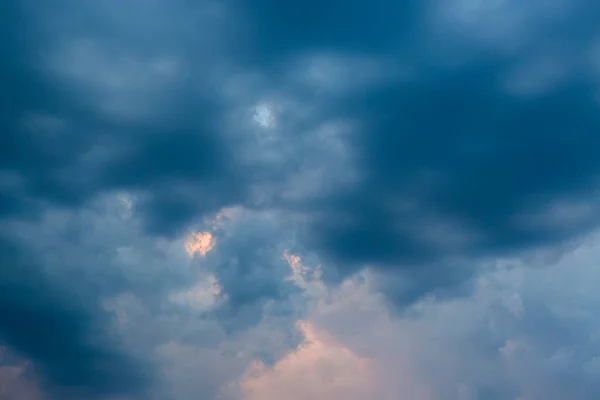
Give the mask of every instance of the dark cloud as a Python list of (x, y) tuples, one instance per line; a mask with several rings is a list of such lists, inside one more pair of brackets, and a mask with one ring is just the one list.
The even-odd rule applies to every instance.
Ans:
[[(449, 278), (455, 260), (511, 254), (572, 238), (597, 226), (599, 214), (597, 206), (599, 162), (597, 72), (589, 72), (588, 54), (596, 33), (589, 14), (598, 15), (597, 7), (579, 2), (570, 7), (563, 17), (553, 20), (539, 8), (540, 17), (530, 23), (549, 20), (555, 24), (541, 27), (526, 45), (509, 53), (479, 53), (460, 42), (452, 41), (452, 33), (448, 32), (447, 53), (459, 58), (453, 66), (443, 65), (448, 60), (438, 59), (425, 45), (420, 54), (407, 60), (417, 63), (414, 78), (385, 85), (339, 100), (337, 112), (361, 124), (353, 139), (362, 180), (357, 186), (330, 196), (317, 206), (316, 225), (309, 238), (326, 255), (332, 256), (344, 275), (370, 263), (387, 270), (410, 270), (420, 285), (415, 291), (423, 293), (441, 286), (460, 284), (473, 273), (462, 268), (463, 277)], [(539, 52), (549, 53), (551, 57), (575, 56), (573, 71), (535, 92), (511, 88), (506, 77), (518, 65), (536, 58)], [(527, 79), (534, 80), (545, 72), (535, 69)], [(356, 28), (367, 35), (367, 28)], [(362, 51), (358, 43), (353, 50)]]
[(244, 2), (231, 1), (231, 3), (245, 11), (243, 15), (247, 16), (246, 22), (240, 30), (246, 34), (246, 43), (251, 47), (242, 54), (249, 56), (250, 63), (260, 63), (261, 68), (265, 65), (276, 65), (284, 60), (285, 56), (294, 56), (299, 52), (323, 49), (345, 52), (363, 52), (379, 54), (396, 50), (402, 45), (410, 45), (411, 34), (418, 29), (419, 16), (418, 11), (425, 9), (425, 2), (407, 1), (391, 5), (383, 2), (375, 2), (368, 4), (358, 1), (345, 2), (337, 0), (325, 5), (315, 0), (300, 4), (281, 3), (273, 0), (260, 0), (250, 5)]
[[(591, 230), (599, 221), (597, 181), (600, 172), (598, 100), (598, 67), (591, 62), (599, 10), (592, 0), (542, 2), (465, 5), (462, 1), (346, 2), (294, 4), (268, 0), (253, 2), (104, 2), (96, 4), (66, 0), (51, 8), (24, 1), (4, 1), (0, 7), (2, 43), (0, 113), (0, 222), (33, 221), (58, 208), (74, 214), (108, 192), (123, 191), (135, 196), (135, 221), (142, 221), (147, 237), (176, 237), (200, 218), (232, 205), (286, 212), (312, 224), (310, 229), (250, 219), (233, 226), (201, 265), (216, 276), (227, 300), (210, 313), (229, 331), (256, 325), (269, 305), (272, 314), (293, 314), (289, 301), (298, 290), (286, 277), (290, 270), (281, 257), (281, 241), (303, 231), (298, 244), (325, 260), (324, 277), (345, 277), (370, 265), (379, 271), (378, 287), (395, 303), (407, 304), (430, 292), (442, 297), (470, 291), (474, 274), (473, 260), (517, 253), (559, 243)], [(156, 267), (142, 277), (135, 271), (105, 272), (98, 264), (115, 260), (97, 255), (128, 247), (112, 236), (118, 229), (104, 236), (92, 267), (81, 280), (82, 287), (67, 290), (77, 268), (69, 264), (60, 274), (43, 275), (53, 262), (27, 254), (38, 246), (15, 251), (3, 243), (0, 302), (3, 318), (0, 340), (34, 363), (45, 385), (60, 399), (64, 391), (83, 390), (86, 396), (139, 393), (145, 387), (144, 374), (108, 336), (108, 319), (97, 303), (120, 292), (132, 292), (156, 312), (170, 292), (183, 288), (195, 271)], [(56, 239), (81, 261), (86, 220), (76, 222)], [(252, 110), (263, 100), (276, 123), (258, 121), (253, 132)], [(166, 255), (139, 247), (166, 265)], [(29, 230), (25, 242), (32, 244), (36, 230)], [(31, 327), (54, 326), (49, 333)]]
[(103, 327), (106, 322), (95, 304), (89, 304), (81, 299), (76, 302), (68, 294), (70, 289), (53, 285), (44, 274), (43, 268), (18, 248), (3, 240), (0, 244), (0, 257), (3, 267), (0, 273), (0, 312), (2, 319), (0, 326), (0, 340), (3, 345), (31, 361), (34, 369), (38, 372), (47, 391), (54, 398), (93, 398), (97, 396), (135, 394), (149, 384), (149, 377), (135, 360), (114, 346), (113, 340)]
[[(269, 315), (282, 315), (289, 318), (290, 326), (294, 323), (294, 306), (290, 303), (293, 296), (302, 292), (290, 279), (291, 270), (283, 255), (287, 244), (294, 245), (291, 233), (282, 223), (284, 219), (276, 215), (267, 215), (259, 214), (239, 217), (217, 231), (217, 242), (214, 248), (201, 263), (203, 269), (214, 274), (222, 290), (221, 295), (223, 302), (213, 311), (227, 330), (234, 332), (255, 326), (266, 313), (265, 307), (269, 308)], [(272, 240), (277, 237), (277, 241)]]
[[(153, 76), (141, 76), (138, 88), (104, 81), (111, 78), (110, 74), (122, 75), (112, 79), (128, 79), (148, 72), (147, 63), (161, 63), (155, 60), (163, 45), (157, 44), (155, 49), (139, 46), (134, 49), (134, 62), (124, 61), (104, 77), (101, 69), (128, 53), (125, 43), (113, 42), (107, 26), (98, 28), (99, 20), (84, 30), (64, 13), (65, 27), (55, 27), (49, 21), (51, 13), (46, 10), (33, 10), (17, 2), (9, 2), (3, 15), (5, 36), (3, 47), (10, 56), (2, 60), (3, 82), (6, 95), (2, 121), (3, 140), (1, 164), (5, 189), (8, 195), (3, 202), (3, 213), (28, 213), (48, 202), (72, 208), (105, 191), (123, 188), (140, 191), (145, 194), (146, 205), (141, 210), (147, 211), (149, 226), (163, 234), (187, 223), (193, 216), (218, 209), (221, 205), (238, 200), (243, 186), (236, 176), (235, 169), (214, 123), (221, 108), (217, 98), (193, 87), (189, 77), (181, 76), (159, 93), (151, 89)], [(151, 97), (161, 97), (158, 111), (140, 118), (136, 107)], [(188, 191), (178, 188), (204, 185), (202, 193), (212, 192), (212, 196), (196, 196), (190, 200)], [(85, 38), (71, 43), (61, 37), (72, 30)], [(168, 74), (169, 65), (166, 60), (163, 67), (159, 64), (149, 68), (153, 72)], [(141, 39), (126, 37), (128, 44), (134, 46)], [(85, 16), (95, 10), (85, 12), (74, 21), (86, 22)], [(69, 73), (75, 76), (64, 77), (63, 68)]]
[[(334, 97), (323, 88), (286, 86), (293, 95), (316, 106), (317, 120), (343, 119), (357, 126), (345, 141), (355, 154), (358, 184), (312, 198), (293, 201), (280, 197), (284, 207), (308, 210), (316, 222), (304, 239), (339, 268), (337, 272), (325, 270), (325, 277), (344, 277), (368, 264), (387, 271), (400, 271), (410, 283), (411, 289), (390, 288), (392, 296), (407, 302), (429, 291), (464, 287), (475, 271), (459, 264), (472, 264), (472, 259), (506, 255), (551, 245), (577, 236), (597, 226), (599, 211), (597, 207), (598, 132), (597, 68), (589, 58), (597, 33), (598, 7), (586, 0), (545, 6), (536, 2), (524, 6), (510, 3), (468, 5), (463, 2), (406, 2), (394, 8), (375, 3), (344, 2), (344, 7), (304, 4), (298, 7), (263, 1), (246, 10), (247, 48), (258, 68), (270, 71), (275, 80), (287, 78), (290, 65), (307, 55), (316, 55), (309, 69), (318, 63), (318, 55), (359, 55), (378, 62), (394, 61), (387, 68), (398, 69), (405, 65), (411, 71), (407, 79), (389, 79), (356, 92), (342, 91)], [(276, 179), (302, 169), (290, 161), (266, 177)], [(301, 136), (308, 128), (291, 121), (284, 127)], [(343, 61), (324, 73), (343, 74), (350, 64)], [(315, 150), (294, 154), (305, 161), (315, 157)], [(319, 162), (326, 168), (333, 161), (325, 155)]]
[[(146, 225), (156, 233), (171, 234), (196, 215), (217, 209), (239, 195), (241, 188), (222, 142), (209, 122), (218, 104), (203, 94), (196, 95), (186, 82), (179, 81), (162, 93), (164, 103), (159, 112), (140, 119), (138, 114), (104, 109), (96, 104), (104, 89), (111, 86), (93, 54), (86, 54), (88, 43), (72, 50), (62, 40), (70, 34), (97, 35), (99, 31), (110, 31), (110, 26), (98, 26), (98, 20), (86, 27), (73, 22), (68, 8), (54, 17), (65, 23), (54, 27), (53, 11), (32, 7), (28, 2), (6, 1), (0, 6), (2, 42), (0, 116), (1, 145), (0, 150), (0, 216), (3, 225), (19, 220), (35, 220), (54, 207), (75, 211), (104, 192), (126, 189), (140, 193), (140, 211), (145, 217)], [(58, 399), (141, 395), (152, 385), (145, 366), (121, 347), (117, 338), (111, 336), (109, 316), (100, 308), (101, 297), (126, 289), (131, 282), (115, 273), (98, 274), (96, 283), (88, 278), (97, 270), (88, 259), (74, 268), (53, 265), (46, 254), (30, 254), (33, 248), (13, 247), (9, 242), (22, 242), (21, 238), (0, 238), (0, 342), (31, 361), (48, 396)], [(91, 82), (77, 82), (90, 71), (77, 70), (81, 57), (66, 58), (60, 67), (75, 68), (74, 78), (65, 79), (53, 64), (51, 53), (65, 45), (68, 51), (81, 51), (84, 63), (88, 62), (99, 89)], [(155, 93), (143, 93), (137, 97), (128, 97), (132, 88), (124, 88), (125, 102), (113, 97), (105, 101), (109, 106), (124, 107), (137, 104)], [(86, 227), (72, 225), (72, 230), (63, 236), (61, 245), (79, 241)], [(105, 36), (101, 45), (110, 55), (123, 54), (123, 42), (112, 42)], [(135, 57), (151, 57), (152, 49), (140, 48)], [(141, 61), (126, 73), (140, 74)], [(144, 88), (152, 83), (151, 77), (140, 82)], [(186, 187), (199, 187), (191, 197)]]
[[(366, 178), (359, 188), (334, 200), (329, 212), (322, 217), (317, 229), (325, 247), (343, 261), (364, 263), (375, 261), (410, 264), (436, 261), (448, 256), (481, 256), (521, 250), (562, 240), (596, 226), (598, 214), (595, 205), (596, 181), (600, 166), (597, 161), (599, 119), (593, 91), (586, 85), (574, 85), (534, 99), (518, 99), (497, 91), (497, 74), (469, 71), (460, 75), (444, 76), (426, 84), (386, 90), (384, 99), (376, 96), (371, 104), (377, 104), (371, 117), (374, 122), (359, 140), (363, 152)], [(578, 214), (578, 207), (582, 207), (584, 215)]]

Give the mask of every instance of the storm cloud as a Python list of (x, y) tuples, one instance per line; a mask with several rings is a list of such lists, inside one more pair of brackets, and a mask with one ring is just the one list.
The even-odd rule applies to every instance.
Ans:
[[(298, 382), (309, 382), (306, 396), (322, 398), (353, 393), (385, 399), (405, 394), (388, 372), (398, 367), (432, 390), (410, 386), (412, 399), (438, 399), (449, 393), (450, 381), (462, 382), (454, 398), (595, 398), (598, 389), (589, 376), (595, 376), (597, 343), (592, 336), (595, 298), (587, 290), (576, 292), (580, 302), (561, 308), (548, 297), (560, 285), (546, 280), (554, 272), (573, 281), (573, 289), (594, 275), (591, 263), (599, 219), (600, 135), (600, 7), (591, 0), (515, 1), (345, 1), (289, 3), (276, 1), (57, 1), (50, 4), (11, 0), (0, 4), (0, 132), (0, 346), (21, 361), (0, 371), (0, 382), (13, 379), (11, 397), (32, 395), (50, 399), (223, 398), (227, 400), (286, 397)], [(434, 365), (427, 334), (444, 330), (439, 367)], [(346, 386), (359, 371), (341, 368), (352, 361), (368, 369), (361, 387)], [(309, 374), (321, 351), (328, 362), (318, 377)], [(391, 336), (415, 343), (420, 350), (408, 355)], [(341, 391), (320, 378), (340, 374)], [(468, 360), (460, 360), (449, 348), (468, 349)], [(520, 374), (534, 364), (546, 362), (540, 371)], [(402, 361), (396, 364), (379, 346), (385, 346)]]

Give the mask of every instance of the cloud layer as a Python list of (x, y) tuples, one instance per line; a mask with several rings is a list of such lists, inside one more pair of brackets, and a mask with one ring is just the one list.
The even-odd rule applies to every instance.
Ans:
[(213, 1), (111, 0), (100, 2), (61, 0), (50, 5), (21, 0), (8, 0), (0, 5), (1, 61), (0, 133), (0, 393), (7, 398), (54, 400), (214, 399), (239, 400), (291, 398), (466, 399), (594, 399), (600, 393), (595, 380), (599, 370), (594, 260), (597, 252), (600, 104), (600, 8), (592, 0), (498, 1), (346, 2)]

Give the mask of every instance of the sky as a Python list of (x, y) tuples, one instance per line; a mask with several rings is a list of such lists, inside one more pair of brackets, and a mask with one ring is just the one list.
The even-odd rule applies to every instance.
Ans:
[(596, 399), (600, 397), (600, 269), (600, 13), (600, 3), (592, 0), (405, 0), (401, 1), (149, 0), (5, 0), (0, 3), (0, 281), (0, 398), (6, 400), (531, 400)]

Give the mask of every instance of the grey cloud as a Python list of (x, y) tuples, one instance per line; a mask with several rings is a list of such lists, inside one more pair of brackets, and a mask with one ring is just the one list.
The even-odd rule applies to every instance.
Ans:
[[(57, 387), (45, 392), (62, 399), (73, 386), (84, 386), (87, 397), (109, 395), (143, 394), (147, 399), (173, 395), (178, 399), (195, 398), (199, 393), (212, 399), (229, 383), (237, 378), (252, 359), (275, 360), (298, 341), (293, 332), (293, 322), (304, 314), (303, 300), (298, 288), (285, 278), (292, 273), (282, 254), (285, 248), (293, 248), (293, 240), (277, 242), (272, 237), (284, 238), (290, 234), (277, 218), (242, 212), (201, 222), (194, 228), (212, 231), (216, 244), (206, 256), (189, 257), (185, 249), (186, 236), (173, 239), (157, 238), (146, 234), (143, 221), (134, 211), (137, 202), (134, 196), (116, 194), (99, 197), (78, 210), (46, 209), (40, 221), (13, 221), (5, 227), (20, 239), (21, 248), (43, 257), (44, 263), (33, 266), (35, 273), (42, 273), (51, 294), (47, 296), (39, 290), (35, 296), (24, 290), (35, 275), (25, 274), (20, 281), (6, 281), (17, 296), (10, 296), (7, 303), (14, 311), (29, 304), (40, 312), (32, 315), (31, 324), (42, 324), (55, 313), (66, 318), (55, 318), (57, 327), (65, 330), (63, 340), (76, 351), (80, 339), (92, 355), (78, 353), (66, 360), (42, 359), (29, 347), (15, 339), (22, 331), (22, 326), (13, 322), (7, 327), (5, 343), (29, 358), (38, 372), (32, 381)], [(93, 363), (92, 356), (105, 360), (105, 365), (90, 368), (98, 379), (105, 373), (105, 381), (84, 381), (79, 363)], [(37, 343), (58, 345), (51, 337), (42, 342), (43, 329), (30, 339)], [(210, 273), (216, 277), (220, 291), (211, 291)], [(40, 306), (53, 293), (60, 293), (60, 299)], [(63, 364), (68, 361), (68, 367), (79, 368), (72, 376)], [(68, 319), (82, 327), (79, 331), (74, 330)], [(65, 374), (57, 379), (57, 369)], [(194, 365), (193, 370), (187, 371), (187, 364)]]
[(2, 344), (33, 362), (33, 367), (41, 376), (47, 394), (55, 398), (77, 398), (82, 395), (91, 398), (100, 395), (135, 395), (149, 383), (150, 375), (137, 362), (112, 344), (113, 339), (102, 327), (106, 320), (101, 311), (92, 303), (80, 300), (78, 304), (73, 304), (68, 295), (69, 289), (55, 285), (47, 279), (39, 264), (22, 250), (3, 239), (1, 246), (1, 257), (2, 261), (0, 307), (2, 318), (0, 329), (0, 339)]
[[(453, 63), (445, 63), (441, 53), (429, 52), (426, 42), (433, 37), (417, 29), (412, 31), (418, 54), (406, 57), (417, 69), (414, 78), (366, 89), (358, 96), (348, 96), (338, 101), (336, 112), (361, 125), (351, 141), (355, 149), (362, 181), (354, 187), (324, 198), (320, 204), (308, 206), (314, 213), (315, 227), (309, 234), (311, 243), (341, 266), (343, 276), (369, 263), (386, 270), (413, 270), (415, 282), (422, 274), (427, 276), (415, 290), (421, 294), (440, 286), (459, 285), (473, 274), (468, 268), (456, 270), (456, 262), (467, 264), (474, 258), (513, 254), (541, 246), (550, 246), (588, 231), (597, 225), (598, 130), (599, 126), (596, 77), (587, 72), (586, 55), (595, 38), (596, 29), (589, 14), (597, 15), (597, 7), (584, 1), (564, 5), (566, 12), (548, 17), (552, 24), (545, 22), (545, 10), (531, 6), (523, 16), (540, 25), (531, 35), (524, 33), (529, 42), (511, 52), (482, 53), (456, 37), (448, 44)], [(537, 93), (518, 95), (502, 83), (510, 68), (540, 52), (554, 53), (573, 64), (583, 63), (569, 77)], [(443, 39), (438, 36), (434, 46), (444, 47)], [(411, 301), (411, 294), (406, 294), (404, 301)], [(353, 51), (363, 50), (358, 43)], [(419, 54), (419, 43), (425, 45)]]
[[(47, 385), (61, 388), (86, 386), (90, 395), (111, 392), (129, 393), (144, 389), (135, 368), (127, 368), (131, 379), (109, 372), (109, 365), (126, 366), (135, 358), (89, 335), (107, 320), (97, 302), (129, 292), (153, 313), (160, 314), (170, 293), (185, 288), (202, 268), (216, 274), (228, 299), (209, 312), (232, 334), (241, 324), (247, 332), (269, 313), (280, 314), (284, 325), (296, 316), (296, 287), (285, 279), (287, 268), (280, 256), (282, 238), (294, 237), (294, 243), (325, 262), (324, 276), (342, 278), (371, 265), (383, 276), (380, 287), (394, 303), (405, 305), (431, 291), (441, 297), (467, 293), (474, 286), (475, 261), (562, 243), (594, 228), (597, 223), (598, 129), (597, 78), (585, 59), (595, 37), (598, 8), (591, 0), (552, 3), (564, 8), (547, 10), (541, 3), (503, 2), (498, 10), (460, 8), (463, 2), (417, 2), (398, 4), (346, 2), (289, 4), (280, 2), (168, 2), (108, 1), (96, 4), (64, 0), (50, 7), (6, 0), (0, 8), (3, 58), (0, 62), (3, 92), (0, 126), (4, 140), (0, 150), (0, 215), (6, 226), (31, 229), (10, 231), (43, 261), (29, 265), (32, 276), (6, 274), (3, 307), (15, 320), (0, 331), (6, 344), (38, 363)], [(191, 265), (165, 249), (156, 250), (156, 239), (170, 243), (200, 218), (231, 204), (295, 215), (302, 223), (241, 220), (200, 265)], [(122, 221), (102, 231), (102, 225), (116, 222), (114, 217), (81, 218), (78, 213), (117, 190), (131, 193), (137, 198), (132, 231)], [(275, 105), (277, 126), (252, 133), (252, 108), (264, 98)], [(49, 318), (56, 322), (57, 336), (27, 340), (19, 333)], [(36, 229), (49, 223), (43, 219), (58, 208), (68, 216), (54, 220), (62, 229), (47, 229), (46, 247), (36, 241)], [(47, 340), (71, 356), (61, 360), (38, 347)], [(25, 299), (20, 289), (30, 287), (39, 272), (40, 288)], [(245, 87), (234, 84), (243, 76), (260, 77)], [(555, 341), (575, 342), (579, 335), (566, 332)], [(26, 322), (16, 318), (22, 306), (31, 312)], [(91, 226), (103, 232), (91, 239), (84, 230)], [(18, 260), (6, 252), (7, 266)], [(344, 79), (328, 80), (327, 74), (339, 74)], [(552, 327), (552, 317), (538, 317)], [(58, 253), (65, 263), (51, 261)]]
[(213, 311), (226, 328), (233, 331), (250, 327), (258, 323), (267, 309), (270, 315), (284, 315), (293, 325), (295, 311), (292, 302), (293, 298), (300, 293), (299, 288), (290, 280), (291, 270), (283, 255), (284, 251), (297, 246), (293, 239), (293, 223), (285, 224), (286, 218), (276, 214), (272, 215), (261, 213), (248, 213), (232, 220), (215, 232), (217, 242), (213, 251), (209, 252), (201, 262), (203, 270), (212, 272), (217, 279), (222, 290), (223, 302)]
[[(202, 91), (204, 77), (193, 81), (185, 72), (186, 66), (201, 74), (200, 59), (189, 57), (177, 76), (173, 78), (172, 52), (176, 59), (194, 48), (200, 27), (194, 19), (172, 28), (156, 23), (169, 15), (175, 18), (186, 14), (156, 2), (154, 12), (123, 20), (124, 10), (132, 17), (141, 4), (116, 2), (98, 4), (64, 1), (49, 7), (18, 1), (2, 3), (2, 62), (2, 97), (0, 166), (2, 199), (0, 213), (8, 240), (2, 239), (1, 305), (3, 321), (0, 328), (0, 341), (33, 362), (48, 395), (54, 398), (143, 395), (153, 384), (141, 360), (122, 347), (109, 328), (111, 319), (99, 306), (103, 298), (135, 287), (148, 300), (152, 290), (144, 287), (160, 285), (166, 291), (176, 288), (183, 274), (152, 271), (148, 273), (115, 271), (111, 245), (123, 246), (119, 240), (110, 240), (111, 231), (83, 252), (89, 220), (75, 215), (102, 195), (122, 189), (133, 190), (140, 198), (137, 211), (144, 215), (143, 224), (153, 232), (171, 234), (178, 231), (196, 215), (215, 210), (239, 197), (243, 190), (222, 139), (211, 124), (220, 106), (217, 99)], [(68, 216), (55, 219), (57, 236), (36, 243), (36, 226), (58, 208)], [(25, 247), (14, 253), (8, 247), (9, 240)], [(179, 46), (170, 46), (186, 37), (191, 39)], [(18, 229), (21, 223), (32, 224), (29, 230)], [(135, 283), (135, 274), (145, 279)]]
[(595, 309), (598, 298), (592, 284), (597, 274), (595, 261), (598, 250), (597, 234), (563, 254), (562, 258), (550, 262), (534, 263), (506, 259), (492, 266), (482, 266), (488, 271), (480, 275), (470, 295), (443, 301), (427, 299), (412, 304), (412, 315), (391, 317), (384, 298), (378, 293), (372, 292), (370, 272), (366, 276), (366, 281), (349, 281), (334, 291), (329, 302), (316, 305), (307, 313), (316, 326), (334, 334), (341, 344), (362, 357), (368, 357), (384, 366), (376, 394), (382, 398), (394, 398), (424, 385), (428, 390), (412, 397), (419, 399), (478, 399), (482, 398), (505, 399), (568, 398), (591, 399), (596, 397), (600, 389), (597, 384), (597, 355), (600, 350), (597, 334), (597, 313)]
[[(398, 302), (405, 303), (431, 290), (451, 292), (467, 285), (476, 272), (468, 267), (476, 259), (516, 253), (556, 244), (589, 231), (597, 225), (597, 128), (597, 73), (590, 70), (589, 54), (597, 35), (595, 21), (599, 10), (591, 1), (545, 4), (437, 2), (409, 3), (395, 9), (376, 2), (365, 8), (352, 1), (342, 8), (302, 8), (311, 12), (311, 19), (292, 6), (263, 2), (247, 10), (248, 48), (239, 58), (268, 76), (291, 97), (314, 106), (301, 122), (282, 119), (277, 131), (300, 135), (319, 121), (338, 120), (348, 122), (347, 135), (341, 140), (352, 155), (353, 182), (332, 192), (298, 199), (272, 196), (274, 206), (308, 213), (315, 223), (302, 239), (339, 269), (325, 272), (326, 276), (346, 276), (369, 264), (386, 271), (401, 271), (413, 289), (390, 288)], [(322, 53), (375, 59), (392, 69), (406, 68), (398, 77), (362, 86), (360, 91), (339, 91), (340, 96), (331, 96), (332, 91), (300, 81), (285, 85), (294, 63), (306, 57), (310, 62), (301, 63), (309, 76)], [(297, 163), (269, 164), (261, 179), (266, 190), (300, 169)], [(331, 157), (316, 158), (326, 171)], [(348, 73), (338, 67), (328, 73)], [(312, 154), (299, 154), (300, 159), (311, 159)]]
[[(2, 159), (2, 172), (14, 174), (22, 181), (8, 199), (18, 197), (9, 204), (14, 209), (20, 203), (29, 210), (48, 201), (67, 206), (76, 206), (102, 191), (126, 187), (146, 194), (148, 223), (156, 231), (172, 232), (197, 214), (218, 209), (222, 205), (240, 198), (243, 188), (215, 126), (215, 117), (222, 108), (217, 97), (206, 94), (208, 84), (185, 71), (189, 68), (201, 74), (208, 72), (195, 56), (185, 58), (179, 71), (177, 61), (191, 51), (183, 45), (169, 49), (166, 45), (178, 40), (183, 32), (163, 32), (166, 43), (157, 42), (155, 46), (142, 46), (144, 39), (134, 36), (112, 37), (126, 26), (115, 16), (116, 4), (108, 3), (103, 11), (89, 5), (70, 5), (82, 11), (75, 16), (67, 11), (55, 17), (64, 24), (56, 27), (50, 19), (55, 11), (22, 7), (24, 11), (3, 14), (8, 21), (28, 20), (28, 24), (14, 27), (6, 36), (16, 38), (3, 42), (13, 57), (5, 61), (7, 76), (2, 80), (11, 86), (10, 110), (3, 119), (5, 138)], [(212, 192), (214, 199), (193, 192), (190, 200), (187, 187), (203, 186), (202, 193)], [(81, 28), (95, 11), (99, 12), (93, 22)], [(133, 26), (129, 33), (137, 32), (143, 27)], [(117, 26), (116, 32), (111, 30), (112, 24)], [(152, 16), (145, 16), (150, 24)], [(26, 43), (21, 37), (30, 37)]]

